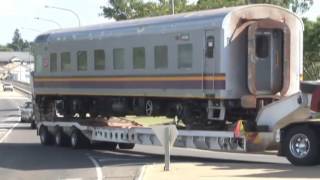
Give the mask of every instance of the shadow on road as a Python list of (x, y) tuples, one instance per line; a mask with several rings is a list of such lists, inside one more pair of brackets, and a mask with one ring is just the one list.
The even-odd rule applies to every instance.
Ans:
[[(67, 148), (44, 146), (38, 143), (2, 143), (0, 146), (0, 168), (2, 168), (31, 171), (32, 170), (43, 170), (66, 169), (77, 169), (94, 167), (93, 165), (89, 160), (86, 154), (90, 154), (99, 162), (101, 166), (127, 166), (159, 163), (163, 162), (163, 155), (158, 155), (122, 150), (115, 151), (97, 150), (90, 150), (86, 149), (80, 150), (75, 150)], [(206, 158), (189, 157), (181, 156), (174, 156), (170, 159), (175, 163), (185, 162), (194, 162), (202, 166), (214, 165), (214, 169), (227, 171), (244, 170), (262, 170), (263, 173), (256, 174), (242, 175), (242, 177), (257, 177), (280, 178), (319, 178), (320, 176), (319, 166), (311, 167), (298, 167), (286, 164), (259, 163), (240, 161), (226, 160)]]
[(15, 111), (19, 111), (19, 109), (17, 108), (10, 108), (8, 109), (0, 109), (0, 112)]

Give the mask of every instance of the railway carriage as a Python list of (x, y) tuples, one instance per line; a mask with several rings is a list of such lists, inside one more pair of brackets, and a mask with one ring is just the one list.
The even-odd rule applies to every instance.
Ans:
[(34, 90), (34, 98), (40, 115), (48, 119), (53, 119), (57, 113), (65, 117), (73, 117), (122, 116), (131, 114), (138, 115), (178, 117), (191, 129), (225, 129), (227, 124), (231, 124), (240, 119), (244, 119), (255, 128), (255, 119), (260, 108), (272, 102), (299, 91), (299, 83), (302, 72), (302, 59), (303, 23), (299, 17), (285, 9), (271, 5), (258, 4), (164, 16), (124, 21), (98, 25), (75, 28), (53, 30), (39, 35), (35, 40), (35, 70), (33, 82)]

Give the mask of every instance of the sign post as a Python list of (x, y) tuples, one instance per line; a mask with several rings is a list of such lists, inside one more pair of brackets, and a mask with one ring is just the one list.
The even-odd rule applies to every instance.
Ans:
[(163, 146), (164, 147), (165, 161), (164, 171), (169, 171), (170, 169), (170, 158), (171, 148), (173, 145), (177, 136), (178, 132), (175, 125), (169, 125), (165, 126), (153, 126), (152, 128), (160, 142)]

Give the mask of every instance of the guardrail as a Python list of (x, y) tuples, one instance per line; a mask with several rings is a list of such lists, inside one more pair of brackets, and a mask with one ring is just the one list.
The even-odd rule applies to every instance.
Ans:
[(12, 83), (13, 87), (18, 90), (28, 95), (32, 95), (32, 88), (30, 84), (28, 83), (17, 81), (11, 80), (13, 81), (2, 81), (5, 83)]
[(32, 93), (32, 89), (30, 84), (28, 83), (17, 81), (12, 81), (12, 83), (15, 89), (16, 89), (23, 92), (24, 93), (28, 94), (29, 95), (33, 94)]

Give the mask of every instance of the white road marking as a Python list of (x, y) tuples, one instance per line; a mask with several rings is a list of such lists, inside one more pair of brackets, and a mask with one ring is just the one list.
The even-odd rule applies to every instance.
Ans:
[(128, 161), (137, 160), (137, 158), (101, 158), (103, 159), (98, 159), (99, 162), (114, 161)]
[(140, 170), (139, 172), (139, 176), (134, 180), (143, 180), (144, 175), (146, 166), (147, 165), (143, 165)]
[(26, 97), (22, 97), (16, 96), (17, 97), (11, 96), (3, 96), (1, 97), (0, 98), (1, 99), (16, 99), (27, 100), (30, 99)]
[(98, 161), (89, 154), (87, 154), (88, 157), (92, 162), (95, 166), (96, 171), (97, 175), (97, 180), (102, 180), (103, 179), (102, 170), (101, 166), (99, 165)]
[(10, 128), (15, 124), (17, 123), (0, 123), (0, 130), (6, 130)]
[(4, 136), (0, 139), (0, 143), (3, 143), (6, 139), (8, 136), (12, 131), (19, 123), (15, 123), (17, 124), (14, 124), (12, 128), (6, 132)]

